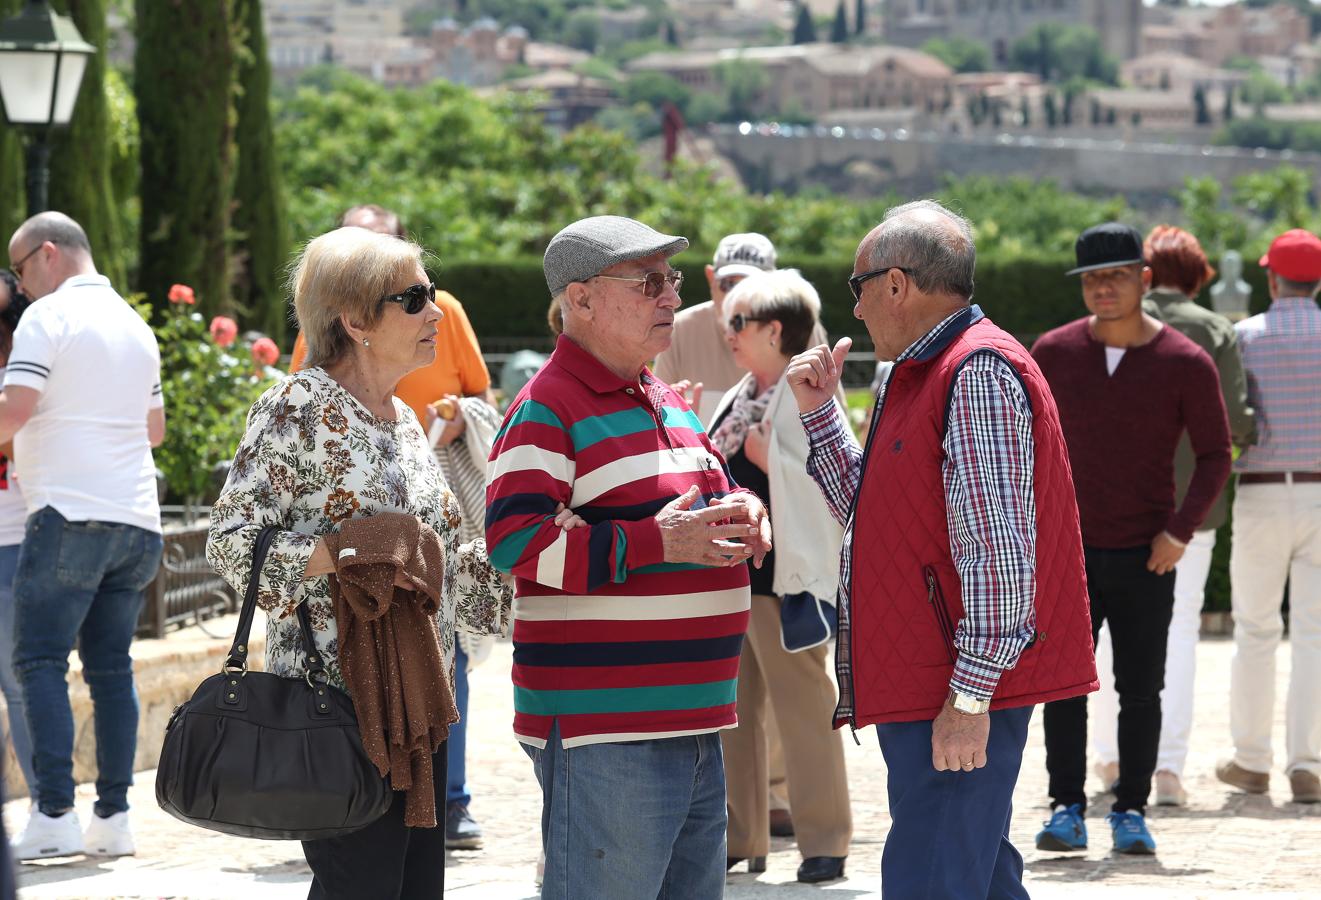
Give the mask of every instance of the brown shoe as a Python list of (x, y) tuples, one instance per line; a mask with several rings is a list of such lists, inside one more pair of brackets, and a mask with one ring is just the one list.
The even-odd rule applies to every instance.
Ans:
[(1266, 794), (1269, 789), (1269, 773), (1260, 773), (1247, 770), (1232, 761), (1226, 761), (1216, 767), (1216, 776), (1223, 782), (1248, 793), (1257, 794)]
[(1179, 776), (1174, 773), (1162, 770), (1155, 773), (1156, 806), (1179, 807), (1186, 805), (1187, 801), (1187, 794), (1181, 783)]
[(795, 837), (795, 832), (791, 814), (788, 810), (778, 809), (771, 809), (769, 815), (769, 831), (771, 836), (778, 837)]
[(1293, 801), (1297, 803), (1321, 803), (1321, 777), (1311, 772), (1303, 770), (1296, 770), (1289, 774), (1293, 797)]

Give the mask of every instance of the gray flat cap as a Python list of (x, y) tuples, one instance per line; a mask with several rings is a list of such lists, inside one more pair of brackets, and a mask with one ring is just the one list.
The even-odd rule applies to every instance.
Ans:
[(687, 238), (662, 234), (648, 226), (631, 218), (616, 216), (596, 216), (580, 220), (564, 228), (550, 242), (543, 257), (543, 267), (548, 287), (552, 296), (559, 295), (570, 283), (585, 281), (613, 265), (663, 252), (667, 258), (689, 247)]

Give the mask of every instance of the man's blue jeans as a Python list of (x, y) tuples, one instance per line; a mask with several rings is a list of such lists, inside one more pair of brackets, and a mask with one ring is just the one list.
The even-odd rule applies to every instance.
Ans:
[(32, 743), (27, 724), (21, 689), (13, 665), (14, 641), (14, 584), (20, 548), (19, 544), (0, 546), (0, 693), (3, 693), (7, 708), (8, 730), (30, 797), (35, 798), (36, 792), (32, 758)]
[(1019, 772), (1032, 710), (1031, 706), (991, 712), (986, 767), (968, 772), (937, 772), (932, 765), (932, 722), (877, 724), (878, 737), (888, 770), (888, 792), (892, 826), (886, 839), (882, 860), (882, 895), (885, 900), (1027, 900), (1028, 894), (1022, 884), (1023, 860), (1008, 838), (1012, 796)]
[(456, 706), (460, 716), (459, 720), (450, 727), (447, 740), (447, 754), (448, 776), (446, 792), (446, 805), (457, 803), (466, 807), (471, 803), (471, 797), (466, 784), (466, 731), (469, 690), (467, 666), (469, 658), (457, 640), (455, 646), (455, 692)]
[(132, 782), (138, 720), (130, 647), (143, 601), (143, 591), (159, 568), (163, 545), (161, 535), (122, 523), (68, 521), (54, 509), (47, 506), (29, 517), (17, 567), (14, 664), (21, 682), (33, 746), (37, 805), (45, 815), (58, 815), (74, 806), (73, 754), (74, 728), (66, 681), (69, 655), (76, 641), (93, 705), (98, 775), (95, 814), (105, 817), (128, 809), (126, 793)]
[(727, 814), (723, 760), (718, 733), (644, 741), (596, 744), (564, 749), (555, 726), (544, 750), (525, 745), (543, 792), (542, 834), (546, 865), (541, 897), (545, 900), (718, 900), (724, 891)]

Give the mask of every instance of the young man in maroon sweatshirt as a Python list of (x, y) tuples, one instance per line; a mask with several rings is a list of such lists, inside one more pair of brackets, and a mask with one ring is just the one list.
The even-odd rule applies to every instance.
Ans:
[[(1094, 638), (1103, 622), (1109, 622), (1114, 650), (1114, 677), (1120, 704), (1118, 732), (1120, 775), (1109, 820), (1116, 851), (1153, 854), (1156, 845), (1143, 820), (1158, 753), (1166, 643), (1174, 599), (1175, 567), (1231, 471), (1230, 435), (1215, 363), (1196, 343), (1142, 311), (1141, 302), (1152, 276), (1143, 259), (1142, 236), (1129, 226), (1110, 222), (1084, 231), (1076, 243), (1077, 267), (1067, 274), (1081, 274), (1083, 298), (1090, 315), (1043, 335), (1031, 350), (1058, 404), (1079, 506)], [(1039, 849), (1063, 851), (1085, 849), (1086, 697), (1045, 704), (1044, 721), (1053, 816), (1036, 838)], [(1173, 464), (1176, 448), (1186, 429), (1197, 462), (1184, 502), (1176, 508)]]

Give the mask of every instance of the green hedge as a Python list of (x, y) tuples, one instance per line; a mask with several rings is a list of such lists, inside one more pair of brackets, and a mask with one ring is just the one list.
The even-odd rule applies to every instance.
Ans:
[[(493, 262), (488, 260), (441, 262), (432, 273), (436, 284), (461, 299), (479, 339), (542, 337), (547, 334), (545, 317), (549, 302), (540, 259), (528, 258)], [(1077, 280), (1063, 275), (1072, 264), (1070, 259), (1048, 260), (981, 261), (977, 267), (975, 300), (996, 323), (1025, 341), (1085, 314)], [(831, 335), (865, 336), (864, 326), (852, 316), (853, 300), (846, 281), (852, 271), (852, 260), (814, 258), (782, 260), (782, 266), (798, 268), (820, 293), (823, 309), (822, 320)], [(674, 260), (675, 267), (685, 272), (682, 295), (686, 306), (708, 300), (703, 259), (685, 253)], [(1253, 287), (1253, 312), (1268, 305), (1264, 272), (1253, 264), (1244, 275)]]
[[(462, 300), (479, 339), (490, 341), (518, 338), (546, 339), (546, 313), (549, 301), (539, 258), (500, 261), (466, 261), (440, 264), (432, 274), (436, 284)], [(975, 300), (997, 324), (1029, 343), (1043, 332), (1084, 315), (1078, 281), (1063, 274), (1072, 264), (1068, 258), (1055, 261), (1031, 260), (978, 262)], [(822, 300), (824, 324), (831, 335), (865, 336), (865, 328), (852, 316), (853, 300), (846, 281), (852, 270), (852, 260), (813, 258), (781, 261), (787, 267), (796, 267), (817, 288)], [(1231, 607), (1228, 572), (1229, 524), (1220, 531), (1206, 591), (1205, 610), (1227, 610)], [(703, 271), (705, 260), (685, 253), (673, 262), (686, 275), (682, 295), (687, 306), (709, 298)], [(1264, 271), (1250, 263), (1244, 276), (1253, 287), (1252, 312), (1259, 312), (1269, 304)]]

